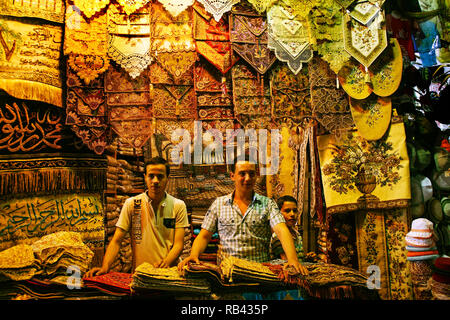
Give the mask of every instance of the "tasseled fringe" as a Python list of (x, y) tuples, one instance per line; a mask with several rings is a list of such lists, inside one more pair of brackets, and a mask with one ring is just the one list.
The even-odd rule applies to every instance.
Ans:
[(62, 88), (60, 88), (42, 83), (25, 80), (11, 79), (0, 79), (0, 88), (7, 92), (10, 95), (14, 97), (19, 99), (40, 101), (54, 105), (59, 107), (63, 107), (62, 98)]
[(313, 297), (320, 299), (353, 299), (354, 297), (353, 290), (351, 286), (347, 285), (340, 285), (342, 286), (328, 287), (314, 287), (307, 293), (309, 294)]
[(26, 170), (15, 172), (0, 172), (0, 195), (18, 194), (25, 193), (51, 192), (60, 191), (83, 191), (104, 190), (106, 187), (106, 170), (103, 168), (52, 168), (54, 169)]

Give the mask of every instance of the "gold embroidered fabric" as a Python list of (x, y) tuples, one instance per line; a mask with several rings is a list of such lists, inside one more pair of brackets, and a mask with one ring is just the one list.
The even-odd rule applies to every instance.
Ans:
[(177, 16), (188, 8), (194, 4), (194, 0), (158, 0), (171, 15), (175, 17)]
[(375, 95), (371, 95), (366, 99), (360, 100), (354, 99), (350, 97), (350, 108), (354, 122), (360, 136), (369, 141), (379, 140), (386, 133), (391, 121), (392, 105), (390, 97), (378, 97)]
[(338, 75), (339, 82), (342, 87), (349, 96), (358, 99), (367, 99), (372, 92), (372, 88), (368, 82), (366, 82), (366, 76), (368, 72), (364, 71), (364, 66), (355, 60), (351, 59), (339, 70)]
[(374, 18), (376, 14), (380, 11), (382, 5), (384, 4), (385, 0), (373, 0), (369, 1), (363, 0), (359, 0), (355, 2), (348, 8), (350, 16), (355, 19), (362, 24), (367, 25), (370, 20)]
[(0, 0), (0, 12), (4, 15), (19, 17), (38, 18), (58, 23), (64, 23), (64, 17), (65, 5), (64, 0), (52, 0), (30, 1), (4, 0)]
[(308, 21), (305, 16), (304, 19), (294, 11), (292, 7), (284, 5), (274, 5), (268, 10), (267, 19), (269, 25), (268, 44), (269, 49), (274, 50), (277, 58), (281, 61), (286, 62), (293, 73), (296, 74), (300, 71), (304, 62), (310, 61), (313, 56), (313, 52), (310, 46)]
[(361, 137), (357, 131), (351, 131), (338, 138), (333, 135), (323, 135), (318, 137), (318, 146), (322, 179), (327, 210), (329, 214), (337, 212), (345, 212), (363, 209), (392, 208), (406, 207), (411, 197), (410, 190), (409, 160), (406, 148), (406, 139), (404, 126), (402, 122), (395, 122), (390, 125), (388, 133), (380, 141), (368, 141)]
[[(194, 71), (190, 70), (182, 75), (178, 78), (173, 77), (167, 70), (163, 68), (159, 62), (155, 61), (149, 67), (150, 72), (149, 76), (150, 78), (150, 82), (153, 86), (155, 84), (188, 85), (193, 85), (194, 83), (193, 72)], [(150, 93), (153, 97), (154, 93), (152, 91), (152, 85), (150, 88)]]
[(90, 18), (103, 9), (107, 6), (108, 6), (111, 1), (112, 0), (98, 0), (94, 1), (90, 0), (72, 0), (74, 5), (89, 19)]
[(350, 5), (356, 1), (357, 0), (334, 0), (335, 4), (336, 3), (345, 9), (349, 7)]
[(193, 6), (194, 10), (193, 32), (196, 42), (196, 51), (204, 57), (224, 74), (227, 73), (239, 58), (232, 49), (230, 41), (229, 30), (229, 25), (226, 19), (220, 19), (219, 21), (215, 21), (209, 13), (200, 5), (197, 3)]
[[(155, 128), (156, 132), (162, 135), (174, 145), (179, 143), (182, 141), (184, 131), (178, 134), (177, 129), (186, 129), (191, 138), (195, 137), (194, 136), (194, 120), (185, 120), (159, 119), (155, 119)], [(173, 138), (172, 135), (175, 131), (176, 137)]]
[(126, 71), (113, 64), (108, 71), (105, 78), (105, 89), (107, 98), (108, 112), (108, 116), (111, 127), (119, 136), (124, 141), (134, 148), (141, 148), (147, 141), (153, 132), (152, 119), (152, 110), (150, 94), (150, 85), (148, 81), (148, 69), (144, 70), (142, 74), (133, 80)]
[(175, 78), (179, 78), (191, 69), (197, 58), (192, 29), (192, 22), (193, 8), (189, 7), (181, 13), (175, 17), (171, 16), (163, 7), (160, 3), (153, 3), (151, 17), (151, 53), (156, 60)]
[(275, 62), (276, 58), (275, 54), (268, 47), (268, 26), (266, 16), (258, 14), (246, 0), (242, 0), (241, 2), (233, 6), (230, 17), (230, 38), (233, 50), (239, 54), (244, 59), (257, 71), (261, 74), (264, 74), (272, 65)]
[(26, 244), (20, 244), (9, 248), (0, 252), (0, 269), (10, 268), (11, 269), (28, 267), (33, 265), (35, 258), (34, 259), (33, 249), (30, 245)]
[(217, 22), (219, 22), (223, 15), (228, 12), (231, 11), (232, 6), (240, 1), (241, 0), (198, 0), (198, 2), (202, 4), (205, 10), (212, 15)]
[(259, 14), (263, 14), (269, 7), (270, 5), (276, 1), (277, 0), (247, 0), (254, 8)]
[(111, 5), (108, 9), (108, 30), (109, 34), (108, 47), (108, 56), (112, 59), (128, 72), (132, 78), (138, 77), (148, 66), (152, 60), (150, 53), (150, 18), (148, 6), (142, 8), (138, 11), (130, 15), (121, 12), (117, 5)]
[(128, 15), (130, 15), (134, 13), (146, 5), (149, 1), (150, 0), (117, 0), (118, 4), (121, 6), (123, 11)]
[(41, 101), (61, 107), (63, 106), (62, 97), (62, 75), (60, 67), (60, 61), (62, 49), (62, 39), (63, 25), (48, 24), (41, 20), (35, 19), (17, 18), (2, 16), (0, 19), (0, 38), (1, 42), (0, 49), (0, 89), (2, 89), (12, 96), (21, 99)]
[(348, 14), (344, 14), (343, 18), (344, 32), (344, 47), (347, 52), (359, 62), (368, 68), (372, 63), (383, 51), (387, 46), (387, 39), (386, 26), (384, 22), (384, 13), (380, 10), (371, 21), (366, 25), (362, 24)]
[(309, 66), (311, 102), (313, 116), (330, 132), (336, 132), (343, 129), (350, 128), (353, 126), (353, 121), (349, 106), (347, 95), (344, 90), (336, 85), (336, 76), (329, 66), (328, 63), (319, 57), (314, 57)]

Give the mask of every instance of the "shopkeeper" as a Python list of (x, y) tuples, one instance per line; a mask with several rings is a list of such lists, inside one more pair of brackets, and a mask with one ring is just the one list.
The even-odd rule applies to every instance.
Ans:
[(217, 198), (212, 204), (208, 210), (203, 221), (200, 232), (193, 243), (190, 255), (178, 265), (180, 271), (190, 260), (199, 263), (199, 256), (206, 248), (214, 233), (218, 232), (222, 253), (244, 259), (260, 262), (270, 261), (269, 250), (272, 230), (275, 232), (282, 245), (287, 258), (287, 266), (291, 266), (302, 274), (307, 274), (307, 269), (299, 263), (293, 240), (284, 218), (273, 200), (258, 194), (254, 191), (257, 175), (257, 163), (248, 161), (235, 161), (231, 166), (230, 176), (234, 183), (236, 189), (230, 194)]
[(154, 157), (145, 163), (145, 181), (147, 188), (145, 192), (126, 200), (120, 214), (114, 235), (106, 250), (101, 268), (95, 267), (85, 274), (86, 277), (108, 273), (118, 254), (122, 240), (128, 231), (130, 233), (133, 261), (133, 270), (145, 261), (157, 267), (166, 268), (176, 264), (183, 249), (184, 243), (185, 228), (189, 226), (185, 202), (170, 195), (165, 191), (167, 186), (170, 167), (166, 160), (160, 157)]

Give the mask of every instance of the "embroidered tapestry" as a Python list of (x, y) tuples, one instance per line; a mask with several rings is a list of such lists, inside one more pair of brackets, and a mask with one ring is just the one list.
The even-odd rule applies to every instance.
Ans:
[(362, 0), (358, 0), (348, 7), (350, 16), (355, 19), (362, 24), (367, 25), (375, 16), (381, 10), (381, 6), (384, 4), (385, 0), (376, 0), (368, 1)]
[(267, 19), (269, 27), (268, 38), (268, 45), (269, 49), (274, 50), (277, 58), (281, 61), (286, 62), (289, 67), (294, 74), (298, 74), (304, 63), (310, 61), (313, 56), (313, 51), (310, 45), (309, 28), (309, 24), (306, 17), (302, 17), (294, 12), (292, 7), (286, 5), (278, 4), (270, 7), (267, 13)]
[(109, 66), (109, 58), (107, 54), (108, 44), (107, 15), (105, 14), (98, 15), (88, 21), (83, 17), (78, 9), (73, 5), (69, 5), (66, 10), (66, 14), (64, 40), (63, 50), (65, 55), (69, 55), (68, 60), (71, 67), (87, 85), (92, 80), (96, 78), (107, 70)]
[(52, 0), (30, 1), (2, 0), (0, 0), (0, 12), (4, 15), (18, 17), (34, 18), (38, 18), (53, 22), (60, 23), (64, 23), (65, 0)]
[(61, 107), (63, 106), (62, 97), (62, 76), (60, 67), (60, 63), (62, 44), (62, 25), (49, 24), (38, 19), (15, 18), (3, 16), (0, 19), (0, 88), (4, 90), (10, 95), (20, 99), (33, 100), (41, 101)]
[(217, 22), (219, 22), (224, 14), (230, 11), (231, 11), (233, 5), (239, 2), (241, 0), (198, 0), (198, 2), (202, 4), (206, 11), (212, 15)]
[(144, 6), (138, 11), (130, 15), (121, 12), (119, 5), (110, 5), (108, 9), (108, 30), (109, 34), (108, 47), (108, 56), (117, 63), (129, 73), (132, 78), (138, 77), (149, 65), (152, 59), (150, 53), (150, 21), (149, 6)]
[(107, 111), (106, 98), (104, 90), (104, 78), (100, 77), (91, 81), (89, 85), (86, 85), (71, 68), (67, 62), (67, 88), (66, 111), (66, 119), (65, 123), (70, 126), (75, 133), (83, 142), (86, 146), (97, 154), (102, 154), (108, 142), (109, 126), (107, 115)]
[(276, 56), (268, 47), (268, 26), (266, 17), (258, 14), (246, 0), (242, 0), (241, 2), (233, 6), (230, 17), (230, 38), (233, 50), (237, 53), (255, 69), (258, 73), (263, 74), (269, 69), (276, 60)]
[(353, 125), (353, 121), (350, 110), (347, 96), (344, 90), (337, 85), (336, 80), (336, 76), (327, 62), (319, 57), (314, 57), (310, 63), (309, 68), (309, 76), (312, 112), (313, 116), (330, 132), (336, 132), (343, 129), (351, 128)]
[(351, 57), (344, 49), (342, 11), (340, 6), (333, 0), (323, 0), (316, 3), (316, 5), (310, 14), (310, 28), (313, 47), (324, 60), (328, 62), (332, 71), (337, 74), (347, 60), (348, 61)]
[(231, 48), (228, 19), (225, 17), (217, 21), (214, 20), (211, 15), (207, 13), (205, 9), (197, 3), (193, 6), (194, 20), (193, 33), (194, 35), (197, 52), (204, 57), (219, 70), (223, 74), (227, 73), (239, 58)]
[(150, 94), (150, 85), (148, 81), (148, 69), (144, 70), (141, 75), (133, 79), (129, 75), (125, 70), (121, 70), (117, 65), (112, 64), (105, 76), (105, 87), (108, 110), (108, 118), (112, 129), (128, 144), (134, 148), (141, 148), (153, 133), (152, 116), (153, 118)]
[(125, 0), (117, 0), (118, 3), (121, 7), (123, 12), (124, 12), (128, 15), (130, 15), (138, 11), (142, 8), (149, 2), (152, 2), (149, 0), (131, 0), (133, 1)]
[(98, 0), (94, 1), (90, 0), (72, 0), (77, 10), (84, 14), (88, 19), (95, 15), (97, 13), (101, 11), (110, 4), (111, 0)]
[(339, 138), (333, 135), (323, 135), (318, 137), (318, 146), (322, 179), (327, 213), (354, 211), (363, 208), (371, 209), (382, 208), (397, 208), (407, 206), (410, 198), (409, 162), (405, 140), (405, 131), (403, 123), (396, 120), (391, 123), (389, 131), (384, 138), (377, 141), (368, 141), (361, 137), (357, 131), (351, 131)]
[(151, 54), (161, 65), (165, 69), (175, 78), (179, 78), (191, 69), (197, 58), (195, 46), (195, 41), (193, 37), (192, 24), (193, 8), (189, 7), (181, 13), (175, 17), (171, 15), (165, 10), (161, 4), (153, 2), (151, 16)]
[(233, 93), (234, 113), (238, 121), (240, 121), (244, 127), (269, 128), (271, 120), (270, 95), (268, 81), (264, 76), (255, 71), (249, 66), (243, 62), (239, 62), (232, 67), (232, 81)]
[(194, 4), (194, 0), (158, 0), (171, 15), (175, 17), (177, 16), (188, 8)]
[(378, 11), (373, 19), (366, 25), (359, 22), (348, 14), (343, 14), (344, 37), (344, 47), (347, 52), (359, 62), (367, 68), (371, 65), (374, 60), (382, 53), (387, 46), (387, 39), (386, 26), (383, 11)]

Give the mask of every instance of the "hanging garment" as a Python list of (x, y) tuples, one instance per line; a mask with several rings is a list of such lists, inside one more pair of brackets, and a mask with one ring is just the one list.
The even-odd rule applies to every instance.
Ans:
[(87, 86), (71, 68), (68, 62), (66, 68), (67, 78), (66, 121), (65, 121), (82, 141), (86, 145), (97, 154), (102, 154), (107, 144), (108, 126), (106, 98), (104, 90), (104, 81), (103, 76), (93, 80)]
[(373, 209), (378, 208), (384, 208), (403, 207), (407, 206), (411, 197), (410, 192), (409, 163), (405, 139), (404, 125), (395, 118), (383, 140), (371, 142), (366, 140), (359, 135), (357, 131), (353, 131), (338, 139), (332, 135), (318, 136), (318, 144), (320, 163), (327, 213), (354, 211), (363, 208)]
[(304, 63), (310, 61), (313, 56), (313, 51), (310, 45), (308, 21), (306, 17), (302, 17), (294, 12), (292, 7), (285, 5), (272, 5), (267, 13), (267, 19), (269, 27), (268, 38), (268, 45), (269, 49), (274, 50), (277, 58), (281, 61), (286, 62), (293, 73), (298, 74)]
[(341, 8), (334, 0), (323, 0), (322, 2), (318, 2), (313, 10), (311, 10), (310, 18), (311, 42), (313, 43), (313, 47), (323, 59), (329, 63), (331, 70), (337, 74), (342, 67), (351, 57), (344, 49), (343, 35), (342, 14)]
[(107, 70), (109, 66), (109, 58), (107, 54), (108, 44), (107, 14), (97, 15), (88, 22), (81, 14), (73, 4), (66, 7), (66, 18), (64, 38), (64, 54), (69, 56), (68, 60), (71, 67), (88, 86), (90, 81), (96, 78)]
[(179, 78), (192, 69), (193, 65), (197, 59), (197, 55), (195, 49), (195, 41), (193, 37), (192, 26), (192, 22), (193, 8), (189, 7), (181, 13), (175, 17), (171, 16), (160, 3), (153, 3), (151, 17), (151, 55), (175, 78)]
[(359, 22), (348, 14), (343, 14), (344, 36), (344, 47), (347, 52), (359, 62), (368, 68), (372, 63), (384, 50), (387, 46), (387, 37), (385, 21), (383, 12), (379, 10), (373, 19), (369, 21), (366, 25)]
[(60, 67), (60, 63), (62, 47), (62, 41), (63, 25), (50, 24), (44, 20), (1, 16), (0, 21), (0, 88), (12, 96), (19, 99), (36, 100), (44, 102), (61, 107), (63, 106), (62, 95), (62, 73)]
[(152, 109), (150, 95), (150, 86), (148, 82), (148, 69), (144, 71), (139, 77), (133, 79), (123, 69), (123, 71), (117, 66), (112, 64), (105, 77), (105, 87), (108, 109), (108, 118), (112, 129), (126, 142), (133, 148), (141, 148), (149, 138), (153, 132), (152, 119)]
[(350, 110), (347, 96), (344, 90), (336, 85), (336, 76), (330, 68), (328, 63), (319, 57), (314, 57), (309, 66), (309, 77), (311, 98), (312, 114), (328, 131), (333, 132), (350, 128), (353, 126), (353, 121)]
[(38, 18), (53, 22), (60, 23), (64, 23), (65, 0), (52, 0), (30, 1), (0, 0), (0, 12), (4, 15), (17, 17)]
[(227, 73), (240, 57), (235, 54), (231, 47), (229, 32), (229, 26), (226, 17), (225, 17), (216, 22), (206, 11), (202, 6), (196, 3), (193, 7), (194, 9), (193, 32), (195, 40), (197, 52), (204, 57), (219, 70), (223, 74)]
[(109, 34), (108, 47), (108, 56), (117, 63), (129, 73), (132, 78), (138, 77), (148, 66), (152, 60), (150, 53), (150, 23), (149, 6), (145, 6), (138, 11), (130, 15), (123, 13), (118, 5), (111, 5), (108, 9), (108, 30)]
[(415, 61), (415, 57), (414, 46), (412, 35), (412, 23), (410, 19), (407, 19), (401, 16), (396, 12), (392, 12), (386, 16), (387, 29), (388, 33), (392, 35), (392, 37), (397, 39), (404, 55), (411, 61)]
[(198, 2), (202, 4), (205, 10), (212, 15), (217, 22), (219, 22), (224, 14), (230, 11), (231, 11), (233, 5), (239, 2), (241, 0), (198, 0)]
[(268, 26), (265, 16), (259, 15), (246, 0), (242, 0), (240, 3), (233, 6), (230, 17), (230, 38), (233, 50), (236, 52), (254, 68), (258, 73), (263, 74), (269, 69), (276, 60), (276, 56), (268, 47)]
[(85, 15), (88, 19), (90, 18), (102, 10), (110, 4), (111, 0), (99, 0), (95, 1), (87, 0), (73, 0), (73, 3), (77, 9), (79, 11)]

